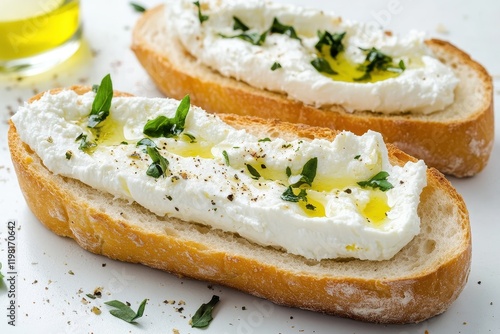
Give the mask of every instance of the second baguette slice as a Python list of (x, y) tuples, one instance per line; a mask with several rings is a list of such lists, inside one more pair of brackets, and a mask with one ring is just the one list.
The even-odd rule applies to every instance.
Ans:
[(242, 82), (223, 76), (201, 64), (187, 52), (176, 38), (166, 27), (166, 20), (163, 4), (148, 11), (140, 18), (133, 31), (132, 48), (140, 62), (163, 93), (178, 100), (189, 93), (193, 103), (210, 112), (229, 113), (279, 119), (283, 121), (302, 123), (315, 126), (323, 126), (335, 129), (348, 130), (360, 135), (370, 129), (381, 133), (386, 141), (394, 144), (399, 148), (413, 156), (424, 160), (428, 165), (436, 168), (444, 173), (460, 177), (471, 176), (481, 171), (487, 163), (492, 150), (494, 134), (493, 109), (493, 90), (491, 77), (481, 65), (474, 61), (465, 53), (449, 43), (438, 40), (428, 40), (427, 44), (441, 61), (452, 67), (460, 82), (455, 92), (456, 101), (445, 110), (429, 115), (406, 114), (389, 116), (363, 111), (348, 113), (340, 106), (333, 106), (327, 109), (318, 109), (290, 99), (286, 95), (257, 89)]

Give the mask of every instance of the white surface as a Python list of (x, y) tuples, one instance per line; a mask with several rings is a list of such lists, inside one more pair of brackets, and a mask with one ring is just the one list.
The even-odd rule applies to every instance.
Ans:
[[(498, 213), (500, 197), (498, 172), (500, 168), (500, 140), (496, 137), (494, 150), (487, 168), (476, 177), (464, 180), (450, 179), (464, 197), (470, 212), (473, 237), (473, 262), (468, 284), (462, 294), (446, 313), (417, 325), (393, 326), (373, 325), (310, 312), (277, 306), (263, 300), (226, 288), (188, 279), (181, 279), (169, 274), (138, 265), (117, 262), (83, 251), (71, 240), (58, 237), (43, 227), (29, 211), (19, 190), (8, 152), (6, 138), (8, 118), (17, 105), (37, 92), (59, 86), (96, 83), (110, 71), (116, 89), (144, 96), (161, 96), (129, 50), (131, 28), (138, 16), (129, 6), (128, 1), (118, 0), (110, 1), (82, 0), (85, 39), (83, 47), (72, 59), (48, 73), (30, 78), (0, 77), (0, 261), (4, 266), (2, 273), (6, 274), (8, 219), (17, 219), (17, 328), (7, 325), (8, 290), (4, 287), (0, 288), (0, 333), (141, 333), (173, 333), (174, 327), (181, 333), (418, 333), (500, 333), (500, 251)], [(496, 84), (500, 83), (499, 41), (500, 37), (500, 2), (494, 0), (466, 1), (392, 1), (380, 0), (367, 2), (362, 0), (329, 2), (297, 0), (292, 2), (336, 10), (345, 17), (379, 22), (396, 32), (405, 32), (412, 28), (428, 31), (430, 36), (446, 39), (467, 51), (488, 69)], [(115, 299), (131, 302), (134, 310), (145, 297), (149, 299), (145, 314), (136, 325), (128, 324), (110, 315), (104, 301)], [(215, 317), (208, 330), (203, 331), (189, 327), (188, 320), (202, 302), (207, 302), (214, 293), (222, 298), (214, 313)], [(84, 304), (81, 299), (98, 287), (103, 287), (103, 297)], [(391, 8), (391, 3), (399, 4), (400, 13), (382, 16), (376, 14)], [(92, 306), (99, 306), (102, 315), (91, 313)], [(148, 7), (160, 2), (141, 0)], [(165, 304), (164, 300), (176, 300), (175, 305)], [(186, 305), (177, 305), (181, 299)], [(499, 124), (497, 116), (496, 127), (498, 132)], [(175, 311), (183, 306), (182, 313)], [(500, 95), (498, 88), (495, 97)]]

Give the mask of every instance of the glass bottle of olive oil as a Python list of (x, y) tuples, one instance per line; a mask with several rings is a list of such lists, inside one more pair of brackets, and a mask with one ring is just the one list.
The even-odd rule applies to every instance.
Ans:
[(60, 49), (62, 52), (54, 52), (49, 59), (53, 62), (60, 62), (76, 51), (78, 45), (71, 50), (63, 47), (69, 43), (79, 44), (80, 32), (79, 7), (79, 0), (0, 0), (0, 71), (6, 71), (12, 66), (21, 68), (25, 66), (36, 65), (41, 61), (35, 58), (46, 53)]

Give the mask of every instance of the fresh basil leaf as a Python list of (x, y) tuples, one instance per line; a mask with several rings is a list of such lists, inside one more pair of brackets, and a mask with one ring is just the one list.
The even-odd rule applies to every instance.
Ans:
[(156, 147), (151, 147), (147, 146), (147, 152), (149, 156), (150, 156), (152, 160), (152, 164), (148, 167), (146, 174), (155, 178), (158, 178), (163, 175), (164, 176), (167, 170), (169, 164), (168, 160), (161, 155), (158, 151)]
[(364, 188), (366, 187), (370, 187), (374, 189), (379, 188), (380, 190), (384, 192), (389, 190), (393, 188), (394, 187), (386, 178), (390, 175), (385, 171), (381, 171), (368, 180), (367, 181), (363, 181), (357, 182), (357, 184)]
[(229, 157), (227, 151), (223, 150), (222, 154), (224, 158), (225, 162), (225, 163), (228, 167), (230, 164)]
[(293, 26), (283, 24), (275, 17), (271, 26), (270, 31), (272, 33), (277, 33), (286, 35), (294, 39), (301, 41), (301, 40), (298, 36)]
[(330, 65), (326, 59), (321, 57), (317, 57), (311, 61), (311, 65), (319, 72), (333, 75), (338, 74), (337, 72), (332, 69)]
[(116, 300), (105, 302), (105, 304), (115, 308), (114, 310), (110, 310), (110, 313), (114, 316), (129, 323), (135, 323), (135, 320), (143, 316), (143, 315), (147, 301), (145, 298), (141, 303), (139, 307), (137, 312), (135, 312), (127, 305), (120, 301)]
[(129, 3), (136, 12), (142, 13), (146, 11), (146, 8), (143, 6), (133, 2), (131, 2)]
[(272, 66), (271, 65), (271, 70), (274, 71), (280, 68), (282, 68), (281, 64), (277, 62), (274, 62)]
[(289, 186), (286, 190), (281, 196), (281, 199), (291, 202), (298, 202), (301, 200), (307, 202), (307, 193), (305, 189), (301, 189), (298, 195), (295, 195), (292, 186)]
[(143, 133), (153, 138), (164, 137), (168, 138), (178, 136), (184, 129), (185, 125), (185, 121), (190, 108), (190, 98), (187, 94), (181, 101), (176, 111), (174, 118), (169, 118), (161, 115), (154, 119), (148, 121), (145, 125), (143, 129)]
[(249, 172), (252, 176), (253, 179), (259, 179), (261, 176), (259, 172), (252, 166), (250, 164), (246, 164), (246, 166)]
[(136, 145), (137, 147), (139, 146), (156, 147), (156, 145), (151, 139), (147, 138), (142, 138), (144, 139), (139, 140)]
[(240, 30), (245, 31), (249, 30), (249, 27), (243, 23), (240, 19), (235, 16), (233, 16), (234, 23), (233, 26), (233, 30)]
[(316, 175), (317, 169), (318, 160), (316, 156), (307, 161), (304, 165), (301, 174), (301, 178), (295, 183), (291, 185), (291, 187), (298, 188), (305, 184), (309, 186), (312, 186), (312, 182), (314, 181)]
[(329, 53), (332, 58), (336, 58), (337, 55), (344, 50), (344, 45), (343, 47), (342, 41), (345, 36), (346, 32), (332, 34), (325, 30), (322, 32), (318, 31), (318, 35), (319, 39), (315, 46), (315, 47), (319, 52), (323, 52), (323, 48), (325, 47), (329, 48)]
[(96, 95), (93, 102), (91, 112), (89, 116), (88, 123), (88, 128), (95, 128), (101, 122), (105, 120), (109, 114), (112, 99), (113, 95), (113, 88), (111, 79), (110, 74), (107, 74), (102, 80), (100, 84), (97, 89)]
[(79, 145), (79, 149), (84, 152), (88, 154), (92, 153), (94, 149), (98, 146), (97, 145), (96, 143), (91, 141), (87, 141), (87, 135), (85, 135), (82, 133), (75, 139), (75, 143), (76, 142), (80, 141)]
[(200, 23), (201, 24), (209, 19), (209, 16), (205, 15), (202, 15), (201, 8), (199, 1), (196, 1), (192, 3), (198, 8), (198, 16)]
[(203, 303), (198, 309), (191, 319), (191, 326), (194, 328), (204, 328), (208, 327), (211, 321), (213, 320), (212, 313), (215, 306), (219, 301), (219, 296), (213, 295), (211, 299), (208, 303)]

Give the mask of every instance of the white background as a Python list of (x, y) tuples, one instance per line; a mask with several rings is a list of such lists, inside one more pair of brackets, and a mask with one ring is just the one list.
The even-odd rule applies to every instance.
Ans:
[[(47, 73), (28, 78), (13, 76), (0, 77), (0, 262), (6, 265), (7, 220), (17, 220), (17, 327), (7, 326), (7, 288), (0, 288), (0, 333), (141, 333), (173, 333), (176, 328), (181, 333), (418, 333), (500, 333), (500, 225), (498, 212), (500, 204), (500, 156), (498, 135), (489, 164), (483, 172), (470, 179), (449, 179), (464, 197), (470, 212), (473, 240), (473, 262), (468, 284), (458, 299), (445, 314), (416, 325), (388, 326), (369, 324), (311, 312), (281, 307), (231, 289), (178, 277), (139, 265), (116, 262), (84, 251), (71, 240), (59, 237), (45, 229), (29, 211), (19, 190), (7, 148), (7, 120), (20, 103), (38, 92), (61, 86), (98, 83), (107, 72), (111, 73), (115, 89), (143, 96), (161, 96), (138, 63), (129, 48), (132, 27), (139, 16), (125, 0), (82, 0), (82, 18), (84, 25), (84, 42), (78, 53), (69, 60)], [(465, 50), (486, 67), (498, 85), (500, 78), (500, 0), (461, 1), (351, 0), (318, 1), (287, 0), (294, 3), (332, 10), (347, 18), (378, 23), (397, 33), (404, 33), (411, 29), (425, 30), (430, 36), (448, 40)], [(135, 310), (144, 298), (149, 299), (145, 314), (134, 326), (111, 316), (105, 301), (115, 299), (130, 302)], [(209, 301), (214, 293), (222, 298), (214, 313), (215, 319), (207, 330), (191, 329), (188, 320), (201, 303)], [(103, 298), (83, 303), (82, 298), (102, 287)], [(140, 0), (143, 5), (150, 7), (161, 2), (154, 0)], [(90, 311), (93, 306), (100, 307), (102, 314), (96, 315)], [(175, 299), (175, 305), (163, 303)], [(390, 12), (394, 5), (399, 10)], [(495, 125), (499, 130), (498, 116)], [(496, 88), (495, 97), (500, 95)]]

